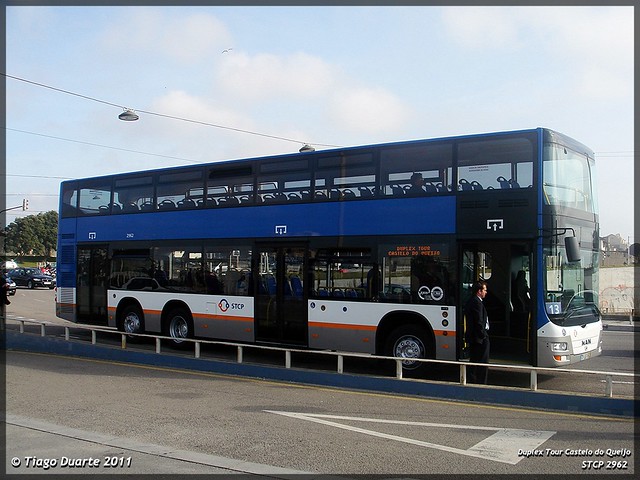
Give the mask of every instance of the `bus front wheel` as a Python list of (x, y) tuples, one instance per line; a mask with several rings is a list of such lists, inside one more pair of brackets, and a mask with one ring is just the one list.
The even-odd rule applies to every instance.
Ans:
[(416, 359), (420, 359), (433, 358), (433, 354), (428, 337), (427, 333), (424, 329), (414, 325), (406, 325), (397, 328), (391, 332), (386, 342), (385, 353), (386, 356), (397, 357), (402, 358), (402, 367), (404, 372), (421, 373), (427, 370), (428, 363), (416, 361)]

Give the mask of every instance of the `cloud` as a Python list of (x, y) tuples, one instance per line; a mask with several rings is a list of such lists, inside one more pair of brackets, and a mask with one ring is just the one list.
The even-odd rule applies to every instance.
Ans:
[(352, 131), (375, 134), (400, 131), (406, 124), (410, 116), (410, 109), (395, 95), (381, 88), (363, 87), (347, 89), (337, 92), (331, 97), (330, 111), (342, 128)]
[(509, 9), (494, 7), (445, 7), (442, 11), (442, 18), (445, 30), (448, 34), (458, 45), (475, 50), (482, 50), (488, 48), (513, 48), (518, 40), (518, 25)]
[(228, 47), (231, 37), (225, 25), (214, 16), (205, 14), (194, 14), (178, 16), (163, 13), (168, 10), (156, 10), (134, 7), (127, 7), (125, 19), (116, 24), (103, 35), (103, 42), (108, 49), (115, 49), (132, 53), (163, 57), (168, 56), (173, 60), (185, 64), (195, 63), (219, 55), (222, 49)]
[(633, 91), (633, 50), (634, 40), (633, 7), (528, 7), (452, 7), (443, 9), (442, 19), (449, 38), (468, 53), (484, 58), (487, 62), (497, 60), (506, 53), (518, 53), (520, 58), (505, 58), (503, 68), (516, 72), (537, 64), (536, 75), (543, 76), (547, 68), (549, 76), (556, 76), (555, 83), (564, 86), (570, 95), (582, 95), (585, 99), (604, 100), (616, 100), (628, 97)]
[(308, 98), (321, 96), (327, 92), (335, 82), (334, 68), (322, 60), (309, 54), (299, 53), (283, 56), (263, 53), (252, 56), (236, 50), (224, 55), (224, 61), (217, 74), (217, 84), (226, 91), (242, 99), (251, 101), (260, 100), (267, 100), (283, 96), (290, 98)]

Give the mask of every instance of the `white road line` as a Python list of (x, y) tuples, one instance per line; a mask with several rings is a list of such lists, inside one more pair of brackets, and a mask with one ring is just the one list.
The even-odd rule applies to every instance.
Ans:
[[(445, 424), (409, 421), (391, 420), (333, 415), (301, 413), (265, 410), (266, 412), (321, 424), (350, 431), (424, 447), (436, 449), (452, 453), (515, 465), (524, 457), (518, 455), (519, 450), (527, 451), (534, 450), (554, 435), (556, 431), (527, 430), (465, 425)], [(328, 419), (334, 420), (353, 421), (383, 424), (390, 424), (436, 428), (489, 431), (494, 433), (469, 449), (462, 449), (384, 433), (331, 421)]]

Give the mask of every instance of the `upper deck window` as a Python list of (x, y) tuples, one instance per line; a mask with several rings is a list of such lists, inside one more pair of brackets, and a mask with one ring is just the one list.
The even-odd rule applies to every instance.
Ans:
[(61, 211), (60, 213), (62, 218), (74, 217), (78, 215), (78, 187), (77, 182), (66, 182), (62, 184), (62, 198)]
[(496, 139), (486, 139), (461, 142), (458, 147), (458, 190), (506, 189), (531, 187), (533, 183), (533, 172), (534, 146), (528, 138), (520, 137), (507, 137)]
[(319, 201), (330, 200), (345, 200), (371, 197), (375, 195), (375, 166), (372, 153), (355, 154), (351, 153), (319, 158), (314, 181), (315, 200)]
[(105, 214), (110, 212), (111, 192), (111, 180), (101, 180), (91, 181), (81, 184), (79, 191), (79, 201), (78, 206), (81, 213), (85, 215)]
[(414, 146), (398, 147), (386, 149), (381, 152), (381, 186), (383, 195), (398, 196), (410, 195), (412, 196), (451, 192), (452, 172), (452, 145), (449, 143)]
[(549, 204), (573, 208), (590, 212), (597, 212), (597, 204), (593, 180), (595, 176), (595, 162), (584, 153), (579, 153), (559, 144), (546, 144), (544, 148), (543, 179), (545, 202)]
[(158, 208), (160, 210), (167, 210), (196, 208), (199, 201), (201, 205), (204, 195), (204, 191), (202, 170), (196, 170), (185, 172), (159, 175), (156, 195)]
[(300, 159), (296, 160), (284, 160), (264, 162), (260, 166), (260, 174), (258, 180), (258, 195), (257, 199), (258, 203), (279, 203), (295, 201), (309, 200), (311, 196), (311, 172), (309, 164), (309, 159)]
[(130, 213), (142, 210), (143, 211), (155, 210), (154, 197), (153, 177), (150, 174), (145, 176), (138, 176), (131, 178), (124, 178), (116, 179), (114, 189), (114, 205), (119, 205), (121, 213)]

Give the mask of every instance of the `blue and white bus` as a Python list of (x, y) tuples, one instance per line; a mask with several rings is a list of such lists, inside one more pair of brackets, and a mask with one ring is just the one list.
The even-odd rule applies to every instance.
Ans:
[(403, 357), (407, 371), (425, 366), (415, 358), (465, 359), (463, 308), (474, 280), (485, 279), (490, 289), (485, 301), (489, 313), (492, 355), (539, 366), (563, 366), (601, 354), (602, 326), (598, 303), (598, 223), (594, 155), (587, 147), (555, 131), (538, 129), (390, 143), (167, 168), (67, 181), (61, 184), (58, 249), (57, 316), (75, 322), (106, 324), (128, 333), (155, 333), (170, 336), (177, 343), (195, 337), (242, 342), (285, 345)]

